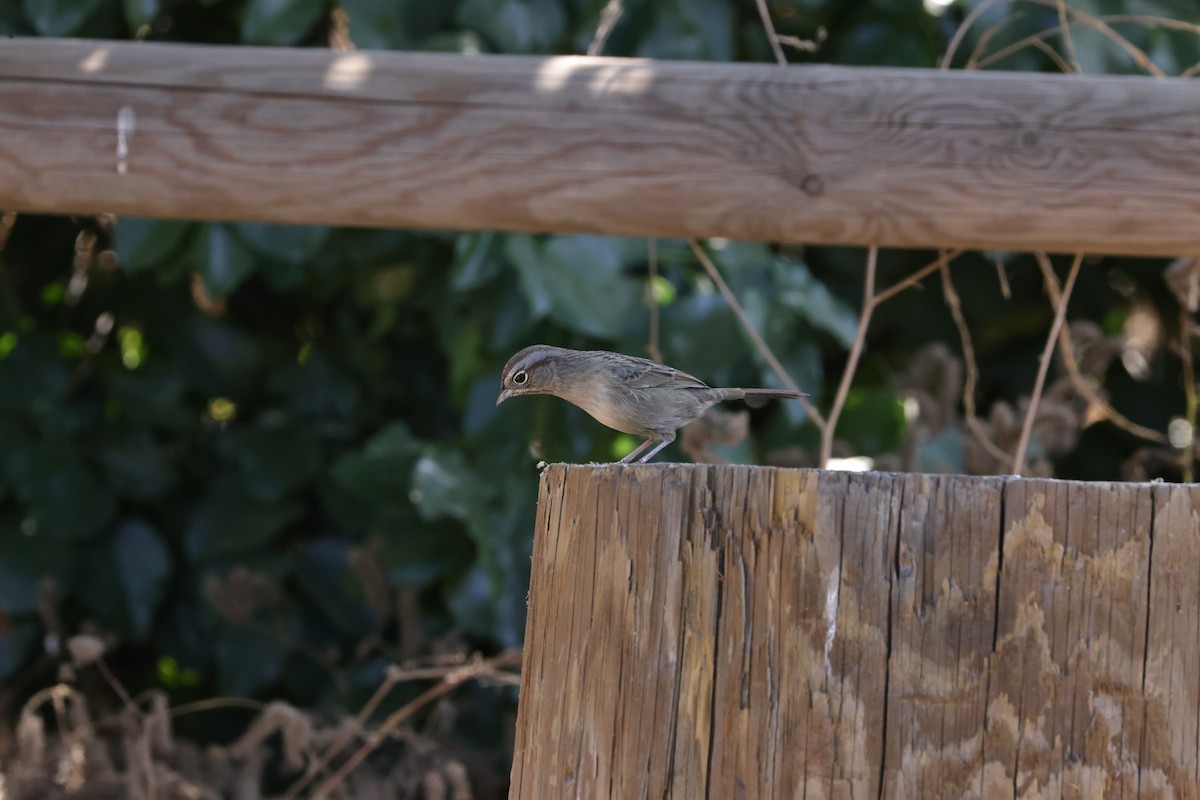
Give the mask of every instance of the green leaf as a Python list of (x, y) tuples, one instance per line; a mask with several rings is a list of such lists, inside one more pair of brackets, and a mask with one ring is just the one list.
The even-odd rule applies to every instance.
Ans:
[(194, 510), (185, 528), (184, 535), (186, 550), (192, 559), (203, 560), (255, 549), (271, 541), (282, 528), (299, 517), (303, 509), (299, 503), (266, 503), (251, 495), (240, 475), (220, 475), (213, 480), (207, 493)]
[(472, 504), (476, 500), (478, 483), (467, 466), (461, 452), (447, 448), (430, 448), (417, 462), (413, 469), (411, 487), (412, 500), (421, 516), (427, 520), (435, 520), (446, 516), (462, 520), (468, 517)]
[(413, 44), (404, 24), (403, 3), (398, 0), (340, 0), (340, 5), (346, 10), (350, 34), (357, 47), (368, 50), (383, 49), (407, 49)]
[(390, 507), (383, 510), (372, 529), (372, 534), (380, 537), (383, 543), (381, 558), (391, 581), (394, 585), (424, 588), (442, 580), (459, 566), (469, 563), (474, 554), (474, 549), (461, 524), (449, 521), (430, 524), (417, 517), (410, 508)]
[(108, 379), (109, 401), (115, 413), (132, 423), (177, 429), (193, 425), (200, 417), (199, 407), (190, 413), (184, 401), (184, 393), (187, 387), (184, 377), (165, 364), (152, 362), (136, 371), (123, 371), (109, 375)]
[(256, 627), (241, 625), (227, 625), (222, 629), (216, 643), (216, 660), (225, 695), (240, 697), (253, 696), (279, 679), (286, 651), (282, 643), (268, 633)]
[(450, 283), (455, 292), (466, 292), (484, 285), (499, 274), (500, 264), (495, 252), (497, 239), (497, 234), (490, 232), (483, 233), (467, 233), (459, 235), (455, 241), (455, 259), (452, 265)]
[[(724, 0), (662, 0), (654, 4), (655, 23), (643, 34), (636, 55), (643, 57), (676, 60), (700, 60), (733, 61), (735, 56), (735, 34), (737, 29), (734, 5)], [(759, 30), (755, 35), (762, 35)]]
[(800, 263), (776, 258), (776, 274), (779, 279), (779, 289), (776, 299), (779, 304), (800, 314), (810, 325), (831, 335), (844, 347), (849, 348), (855, 339), (858, 322), (858, 313), (846, 303), (830, 293), (827, 287), (815, 279), (806, 266)]
[(548, 52), (565, 36), (567, 21), (562, 4), (557, 0), (465, 0), (459, 10), (457, 18), (460, 24), (479, 33), (494, 43), (501, 52), (512, 53)]
[(25, 15), (39, 35), (55, 37), (70, 36), (77, 33), (85, 21), (104, 4), (104, 0), (24, 0), (23, 4)]
[(344, 454), (332, 465), (331, 474), (336, 483), (360, 499), (371, 502), (395, 502), (398, 498), (407, 503), (412, 466), (419, 452), (420, 446), (404, 423), (396, 422), (386, 427), (370, 439), (361, 449)]
[(641, 286), (623, 274), (624, 241), (610, 237), (590, 236), (552, 236), (541, 247), (528, 236), (509, 236), (507, 255), (517, 269), (525, 295), (537, 316), (547, 314), (558, 323), (574, 331), (601, 338), (616, 338), (630, 323), (633, 314), (640, 310)]
[(321, 451), (319, 435), (311, 426), (282, 420), (259, 420), (258, 425), (239, 427), (229, 431), (226, 440), (229, 454), (237, 461), (245, 478), (245, 485), (251, 494), (263, 500), (276, 500), (308, 483), (317, 475), (321, 464)]
[(146, 271), (160, 266), (172, 259), (181, 257), (191, 238), (198, 229), (197, 223), (122, 217), (116, 223), (114, 234), (114, 248), (118, 254), (123, 268), (133, 272)]
[(349, 565), (348, 558), (351, 545), (345, 541), (322, 538), (305, 543), (296, 560), (294, 576), (300, 587), (325, 619), (344, 635), (356, 641), (369, 632), (375, 623), (374, 616), (364, 602), (362, 584)]
[(135, 31), (143, 25), (149, 24), (160, 11), (159, 0), (124, 0), (125, 17), (130, 27)]
[(103, 468), (103, 473), (109, 485), (121, 494), (147, 500), (158, 498), (174, 484), (175, 476), (174, 466), (148, 430), (140, 429), (106, 438), (97, 449), (96, 456)]
[(359, 411), (359, 389), (341, 366), (331, 357), (316, 351), (303, 363), (290, 363), (283, 366), (267, 380), (267, 387), (272, 396), (286, 405), (294, 413), (301, 416), (322, 435), (335, 438), (345, 438), (355, 430), (356, 415)]
[(316, 24), (326, 7), (325, 0), (249, 0), (244, 10), (241, 28), (242, 42), (246, 44), (285, 45), (297, 45)]
[(72, 548), (64, 548), (61, 543), (44, 536), (27, 536), (14, 524), (0, 524), (0, 612), (9, 615), (35, 614), (38, 610), (39, 586), (44, 579), (52, 581), (60, 597), (69, 597), (74, 589), (73, 578), (77, 552)]
[(113, 544), (113, 554), (116, 560), (117, 572), (123, 591), (130, 628), (135, 638), (142, 639), (150, 632), (155, 612), (161, 600), (168, 581), (171, 565), (170, 554), (159, 533), (145, 521), (131, 520), (118, 527)]
[(229, 295), (254, 273), (255, 263), (253, 255), (235, 238), (229, 232), (227, 226), (220, 224), (205, 225), (205, 234), (202, 240), (204, 252), (199, 254), (199, 274), (206, 292), (214, 298), (223, 298)]
[(40, 626), (30, 620), (23, 620), (0, 627), (0, 679), (10, 679), (13, 675), (41, 645)]
[(10, 469), (19, 497), (28, 504), (27, 531), (65, 541), (79, 541), (93, 536), (106, 526), (116, 511), (116, 499), (103, 488), (75, 450), (65, 443), (45, 443), (23, 453), (14, 454), (14, 461), (10, 461)]

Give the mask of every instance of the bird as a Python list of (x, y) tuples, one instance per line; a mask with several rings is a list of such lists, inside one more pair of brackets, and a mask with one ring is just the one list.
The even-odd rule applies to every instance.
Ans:
[(511, 357), (503, 369), (497, 406), (512, 397), (534, 394), (547, 394), (559, 397), (582, 409), (599, 422), (615, 430), (647, 439), (618, 463), (629, 464), (647, 448), (656, 443), (637, 463), (645, 463), (675, 439), (678, 430), (700, 416), (711, 406), (723, 400), (767, 398), (800, 398), (804, 393), (776, 389), (714, 388), (688, 373), (645, 358), (601, 350), (581, 351), (540, 344), (524, 348)]

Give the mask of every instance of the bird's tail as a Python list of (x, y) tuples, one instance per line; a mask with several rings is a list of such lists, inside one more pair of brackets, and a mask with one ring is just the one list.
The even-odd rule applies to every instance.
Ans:
[(743, 399), (752, 407), (759, 407), (765, 404), (769, 399), (795, 399), (808, 396), (807, 393), (797, 392), (784, 389), (759, 389), (725, 388), (720, 390), (722, 394), (722, 399), (726, 400)]

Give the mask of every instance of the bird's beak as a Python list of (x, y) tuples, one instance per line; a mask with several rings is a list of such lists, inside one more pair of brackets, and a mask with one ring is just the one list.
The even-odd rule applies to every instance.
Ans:
[(498, 396), (496, 402), (496, 406), (498, 406), (507, 399), (513, 396), (512, 390), (506, 388), (501, 391)]

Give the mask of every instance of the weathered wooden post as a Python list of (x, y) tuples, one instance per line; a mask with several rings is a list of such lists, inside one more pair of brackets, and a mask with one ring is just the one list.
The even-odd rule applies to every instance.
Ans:
[(1200, 487), (917, 475), (861, 474), (706, 465), (554, 466), (543, 473), (511, 794), (512, 798), (995, 797), (1197, 797), (1200, 736)]

